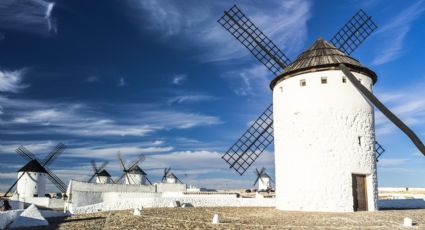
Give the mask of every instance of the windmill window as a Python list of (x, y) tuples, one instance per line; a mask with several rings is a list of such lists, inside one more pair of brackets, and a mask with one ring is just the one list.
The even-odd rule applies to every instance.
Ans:
[(361, 136), (358, 136), (358, 143), (360, 147), (361, 145)]
[(342, 83), (346, 83), (346, 78), (344, 77), (342, 77)]
[(306, 86), (306, 80), (305, 79), (301, 79), (300, 82), (300, 86), (302, 87)]
[(321, 80), (321, 84), (327, 84), (327, 78), (326, 77), (322, 77)]
[(283, 87), (279, 87), (281, 93), (282, 91), (283, 93)]

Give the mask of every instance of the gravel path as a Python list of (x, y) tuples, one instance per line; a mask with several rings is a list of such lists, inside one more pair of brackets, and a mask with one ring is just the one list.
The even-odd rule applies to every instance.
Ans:
[[(402, 226), (404, 216), (412, 218), (415, 224), (414, 229), (425, 229), (425, 210), (395, 210), (372, 212), (340, 213), (287, 212), (281, 211), (271, 208), (160, 208), (144, 209), (142, 216), (133, 216), (131, 211), (106, 212), (73, 216), (64, 219), (54, 218), (48, 220), (51, 224), (49, 229), (135, 229), (407, 229)], [(215, 213), (219, 214), (221, 219), (221, 223), (217, 225), (212, 224), (212, 218)]]

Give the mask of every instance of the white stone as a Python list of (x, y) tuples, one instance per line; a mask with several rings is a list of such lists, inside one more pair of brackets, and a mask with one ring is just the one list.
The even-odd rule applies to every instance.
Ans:
[(140, 216), (141, 215), (143, 211), (143, 207), (139, 207), (141, 208), (135, 208), (133, 212), (133, 215), (137, 215)]
[(180, 202), (175, 200), (172, 200), (170, 203), (169, 207), (173, 208), (180, 207)]
[[(353, 211), (353, 201), (352, 174), (361, 174), (366, 176), (368, 211), (377, 210), (377, 187), (376, 164), (374, 149), (374, 108), (351, 83), (348, 79), (343, 83), (343, 73), (338, 70), (326, 70), (300, 74), (278, 82), (273, 89), (273, 122), (275, 151), (276, 199), (276, 207), (282, 210), (348, 212)], [(366, 75), (353, 72), (365, 87), (372, 91), (372, 79)], [(321, 84), (321, 77), (327, 77), (327, 84)], [(300, 80), (306, 80), (306, 86), (300, 86)]]
[(405, 217), (404, 220), (403, 226), (406, 227), (412, 227), (413, 226), (413, 222), (411, 218)]
[(23, 211), (24, 210), (8, 210), (10, 211), (6, 211), (0, 212), (0, 229), (4, 229), (18, 217)]
[(45, 219), (35, 205), (32, 204), (26, 209), (22, 212), (20, 216), (17, 217), (9, 227), (12, 228), (35, 227), (38, 226), (47, 226), (48, 224), (47, 220)]
[(213, 224), (219, 224), (220, 223), (220, 219), (218, 215), (219, 214), (214, 214), (212, 221)]

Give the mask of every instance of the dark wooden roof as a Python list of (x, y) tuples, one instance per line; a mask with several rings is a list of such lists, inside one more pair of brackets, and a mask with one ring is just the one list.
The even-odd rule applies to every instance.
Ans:
[(111, 177), (111, 176), (104, 168), (103, 170), (96, 174), (98, 176)]
[(299, 55), (290, 65), (285, 68), (283, 72), (273, 79), (270, 85), (272, 89), (276, 85), (278, 81), (286, 79), (303, 73), (321, 71), (331, 69), (336, 69), (339, 64), (344, 64), (348, 67), (353, 71), (362, 73), (372, 78), (374, 84), (377, 80), (377, 75), (371, 70), (361, 64), (355, 59), (347, 55), (325, 40), (319, 37), (312, 46)]
[(148, 175), (137, 165), (134, 166), (128, 170), (128, 173), (133, 174), (137, 174)]
[(47, 173), (47, 172), (40, 164), (37, 160), (31, 160), (25, 165), (16, 172), (32, 172)]

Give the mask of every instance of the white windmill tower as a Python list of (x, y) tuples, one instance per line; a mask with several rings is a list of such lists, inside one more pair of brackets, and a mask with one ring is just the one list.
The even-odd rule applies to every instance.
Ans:
[(54, 161), (64, 150), (67, 147), (61, 143), (56, 146), (42, 161), (36, 158), (35, 155), (28, 150), (23, 146), (17, 147), (16, 153), (29, 162), (17, 171), (18, 172), (17, 179), (7, 191), (4, 195), (6, 197), (11, 190), (16, 186), (16, 190), (13, 198), (21, 200), (26, 198), (39, 197), (44, 197), (46, 192), (46, 178), (50, 180), (63, 194), (66, 189), (66, 185), (52, 172), (48, 168)]
[(170, 172), (171, 170), (171, 168), (166, 168), (165, 167), (164, 172), (162, 179), (163, 184), (164, 183), (173, 184), (182, 183), (182, 181), (178, 179), (178, 178), (174, 173)]
[(152, 185), (151, 181), (147, 178), (147, 174), (137, 165), (145, 158), (143, 154), (140, 154), (136, 160), (135, 160), (126, 167), (123, 161), (120, 153), (118, 151), (118, 157), (123, 173), (119, 178), (117, 182), (121, 180), (121, 179), (125, 177), (125, 184), (136, 184), (147, 185), (147, 182)]
[(271, 182), (272, 180), (270, 176), (265, 172), (267, 170), (263, 167), (259, 172), (257, 168), (255, 172), (257, 177), (254, 183), (254, 187), (258, 181), (258, 191), (267, 191), (271, 189), (272, 187)]
[(44, 197), (46, 186), (46, 176), (47, 172), (40, 164), (37, 160), (32, 160), (17, 171), (19, 180), (17, 184), (16, 195), (20, 198), (40, 197)]
[(241, 175), (246, 171), (266, 148), (274, 141), (275, 147), (276, 207), (283, 210), (314, 211), (347, 211), (368, 210), (372, 211), (377, 209), (377, 193), (376, 160), (383, 152), (382, 147), (375, 141), (374, 130), (374, 114), (373, 105), (377, 108), (405, 133), (425, 156), (425, 147), (416, 135), (372, 94), (372, 87), (378, 78), (374, 72), (361, 64), (349, 55), (377, 28), (372, 19), (361, 9), (339, 30), (329, 42), (319, 39), (292, 63), (286, 55), (245, 16), (237, 6), (233, 6), (217, 21), (246, 47), (262, 63), (276, 76), (270, 85), (273, 91), (273, 102), (243, 135), (222, 157), (225, 161)]
[(91, 176), (87, 182), (89, 183), (93, 181), (94, 178), (95, 180), (95, 182), (100, 184), (113, 183), (113, 181), (110, 174), (105, 170), (105, 168), (108, 163), (108, 161), (104, 161), (98, 168), (94, 160), (91, 160), (92, 167), (93, 171), (93, 175)]

